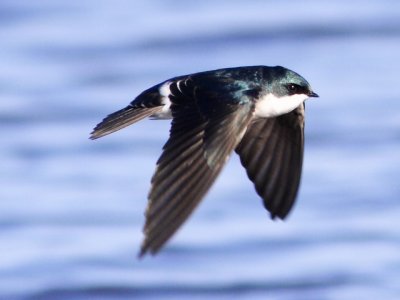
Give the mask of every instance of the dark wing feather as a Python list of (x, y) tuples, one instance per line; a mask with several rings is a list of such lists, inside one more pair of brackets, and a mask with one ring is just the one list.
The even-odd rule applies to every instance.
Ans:
[(282, 219), (286, 217), (294, 203), (299, 186), (301, 175), (303, 156), (304, 134), (304, 106), (303, 104), (295, 110), (287, 114), (278, 117), (266, 119), (256, 119), (248, 128), (241, 142), (235, 150), (239, 154), (242, 165), (245, 167), (249, 178), (254, 184), (257, 192), (262, 198), (265, 206), (273, 218), (277, 216)]
[[(240, 140), (252, 117), (252, 106), (251, 102), (241, 105), (237, 105), (219, 110), (218, 106), (215, 113), (206, 111), (200, 112), (197, 102), (206, 100), (197, 97), (189, 80), (172, 83), (170, 87), (173, 96), (169, 96), (172, 103), (171, 107), (173, 119), (169, 139), (163, 149), (163, 153), (157, 163), (157, 168), (152, 180), (152, 186), (149, 196), (149, 202), (146, 214), (146, 222), (144, 227), (145, 239), (142, 245), (140, 256), (143, 256), (147, 251), (155, 255), (165, 243), (188, 217), (208, 190), (217, 177), (229, 156)], [(214, 99), (206, 99), (211, 102)]]

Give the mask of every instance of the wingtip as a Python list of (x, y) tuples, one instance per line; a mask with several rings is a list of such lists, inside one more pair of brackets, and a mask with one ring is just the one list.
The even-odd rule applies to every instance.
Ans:
[(140, 246), (140, 250), (138, 254), (138, 259), (140, 259), (140, 260), (144, 258), (144, 256), (148, 253), (149, 249), (148, 244), (146, 244), (146, 238), (142, 243), (141, 248)]
[(137, 257), (138, 260), (142, 260), (144, 257), (146, 253), (146, 251), (142, 249), (141, 249), (138, 254)]
[(283, 212), (285, 213), (279, 212), (273, 212), (275, 213), (270, 213), (270, 215), (271, 219), (275, 221), (279, 219), (279, 220), (283, 220), (287, 217), (288, 213), (289, 212)]

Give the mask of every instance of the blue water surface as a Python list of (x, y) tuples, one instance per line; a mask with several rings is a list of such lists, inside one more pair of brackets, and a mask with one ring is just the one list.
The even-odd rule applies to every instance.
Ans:
[[(350, 1), (229, 1), (225, 0), (207, 1), (156, 0), (152, 1), (55, 1), (1, 0), (0, 8), (0, 299), (270, 299), (289, 300), (400, 299), (400, 97), (399, 80), (400, 58), (400, 2), (392, 0)], [(169, 121), (145, 121), (100, 140), (88, 141), (90, 130), (106, 115), (125, 106), (144, 89), (173, 76), (224, 67), (261, 64), (285, 66), (302, 74), (321, 97), (307, 102), (305, 159), (301, 189), (293, 211), (285, 222), (270, 219), (238, 159), (234, 156), (196, 212), (157, 257), (137, 260), (136, 256), (141, 244), (147, 193), (155, 164), (169, 131)]]

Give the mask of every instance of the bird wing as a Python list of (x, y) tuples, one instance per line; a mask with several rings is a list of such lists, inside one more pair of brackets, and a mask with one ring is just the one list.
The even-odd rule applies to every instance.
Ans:
[(301, 174), (303, 157), (304, 133), (304, 103), (290, 113), (273, 118), (263, 119), (265, 118), (256, 119), (249, 127), (239, 145), (235, 150), (239, 155), (242, 164), (246, 169), (249, 178), (254, 184), (257, 192), (263, 200), (265, 208), (271, 213), (272, 218), (277, 216), (282, 219), (286, 217), (292, 206), (295, 200), (299, 186)]
[[(232, 152), (239, 142), (252, 118), (254, 109), (254, 105), (243, 91), (240, 103), (227, 98), (226, 91), (220, 93), (206, 91), (194, 84), (190, 77), (183, 80), (172, 82), (169, 87), (170, 91), (171, 109), (173, 118), (169, 139), (163, 148), (163, 152), (157, 163), (157, 167), (152, 180), (152, 186), (148, 197), (149, 201), (146, 213), (146, 222), (144, 228), (145, 237), (139, 256), (143, 256), (147, 251), (155, 255), (165, 243), (188, 217), (209, 189)], [(238, 90), (235, 95), (237, 98)]]

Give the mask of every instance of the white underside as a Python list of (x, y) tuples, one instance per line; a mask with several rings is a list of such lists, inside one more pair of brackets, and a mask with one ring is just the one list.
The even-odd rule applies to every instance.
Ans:
[(270, 93), (263, 96), (257, 101), (255, 109), (255, 116), (264, 118), (273, 117), (285, 114), (295, 109), (306, 100), (309, 96), (302, 94), (297, 94), (289, 96), (278, 97)]
[[(256, 104), (255, 111), (255, 117), (267, 118), (282, 115), (294, 110), (308, 98), (308, 96), (303, 94), (297, 94), (289, 96), (278, 97), (270, 93), (265, 95), (258, 99)], [(170, 86), (171, 82), (167, 82), (160, 86), (159, 91), (161, 98), (161, 102), (163, 105), (162, 109), (157, 113), (151, 116), (153, 120), (154, 119), (172, 119), (171, 109), (170, 111), (171, 102), (169, 96), (171, 93), (169, 86)]]
[(171, 109), (170, 111), (171, 102), (169, 98), (169, 96), (171, 92), (169, 87), (171, 83), (169, 81), (160, 86), (159, 91), (161, 98), (161, 102), (163, 105), (161, 111), (156, 114), (152, 115), (152, 119), (170, 119), (172, 118)]

